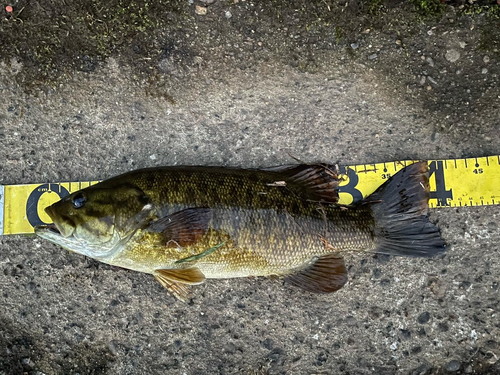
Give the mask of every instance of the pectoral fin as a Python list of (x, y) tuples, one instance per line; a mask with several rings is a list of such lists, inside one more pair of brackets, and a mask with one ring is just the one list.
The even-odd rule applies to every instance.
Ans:
[(310, 265), (294, 274), (288, 276), (284, 279), (291, 284), (307, 291), (319, 293), (329, 293), (334, 292), (342, 288), (347, 281), (347, 272), (343, 258), (339, 257), (337, 254), (329, 254), (318, 258)]
[(202, 238), (207, 230), (210, 217), (210, 209), (206, 208), (191, 208), (176, 212), (171, 215), (161, 218), (150, 224), (148, 230), (155, 232), (161, 232), (165, 240), (165, 245), (171, 247), (177, 246), (184, 247), (195, 243)]
[(198, 268), (192, 267), (194, 268), (180, 269), (170, 269), (156, 270), (153, 274), (158, 281), (177, 298), (185, 302), (190, 296), (190, 290), (189, 285), (197, 285), (203, 283), (205, 279), (204, 275)]

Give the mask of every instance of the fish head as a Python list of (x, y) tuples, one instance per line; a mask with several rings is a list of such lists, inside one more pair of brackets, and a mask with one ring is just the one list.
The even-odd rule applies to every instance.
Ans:
[(124, 244), (136, 230), (148, 223), (154, 215), (153, 205), (148, 196), (140, 189), (133, 185), (123, 185), (116, 187), (104, 187), (97, 184), (69, 195), (45, 209), (54, 224), (35, 226), (35, 233), (39, 236), (65, 248), (71, 251), (97, 259), (101, 259), (110, 256)]

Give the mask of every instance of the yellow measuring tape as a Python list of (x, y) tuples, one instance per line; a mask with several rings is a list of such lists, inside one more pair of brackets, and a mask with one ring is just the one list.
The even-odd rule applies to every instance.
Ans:
[[(440, 207), (451, 207), (493, 205), (500, 204), (500, 155), (487, 157), (462, 159), (438, 160), (428, 161), (430, 176), (431, 198), (429, 204), (431, 208)], [(0, 185), (0, 235), (33, 233), (33, 226), (50, 223), (50, 218), (44, 213), (44, 208), (73, 192), (97, 183), (97, 181), (85, 182), (53, 183), (18, 185)], [(369, 164), (340, 167), (340, 172), (343, 176), (340, 186), (340, 204), (349, 204), (360, 200), (374, 192), (386, 180), (413, 161), (398, 161), (385, 163)]]

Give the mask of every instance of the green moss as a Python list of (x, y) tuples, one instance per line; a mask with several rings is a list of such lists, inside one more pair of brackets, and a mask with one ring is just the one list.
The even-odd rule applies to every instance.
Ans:
[(486, 14), (489, 18), (500, 19), (500, 5), (482, 6), (474, 4), (467, 4), (461, 9), (457, 12), (462, 15), (471, 16), (482, 14)]
[(370, 0), (369, 5), (369, 13), (373, 16), (377, 15), (383, 6), (383, 0)]
[(440, 0), (411, 0), (420, 15), (426, 18), (433, 18), (441, 16), (444, 12), (447, 6)]
[(490, 6), (487, 12), (488, 17), (491, 17), (496, 19), (500, 19), (500, 4), (498, 5), (494, 5)]
[(55, 0), (46, 0), (35, 4), (26, 3), (21, 13), (14, 11), (12, 16), (0, 22), (0, 35), (8, 35), (0, 43), (2, 56), (8, 61), (9, 56), (14, 56), (23, 62), (24, 68), (18, 78), (26, 85), (35, 85), (42, 84), (54, 86), (62, 76), (70, 76), (74, 70), (92, 71), (107, 57), (116, 53), (132, 55), (138, 61), (145, 61), (150, 58), (149, 54), (158, 51), (149, 47), (153, 44), (157, 29), (168, 30), (178, 26), (185, 18), (187, 2), (182, 0), (83, 0), (77, 1)]
[(340, 42), (345, 35), (343, 29), (341, 27), (337, 26), (335, 26), (335, 34), (337, 42)]

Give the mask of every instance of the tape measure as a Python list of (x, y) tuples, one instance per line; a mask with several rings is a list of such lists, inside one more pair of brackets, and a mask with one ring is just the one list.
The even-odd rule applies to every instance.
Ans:
[[(431, 192), (429, 204), (430, 208), (443, 207), (450, 207), (495, 205), (500, 203), (500, 156), (495, 156), (476, 158), (441, 160), (428, 160)], [(71, 193), (97, 183), (98, 181), (55, 183), (16, 185), (0, 185), (0, 235), (19, 234), (29, 234), (34, 232), (34, 225), (50, 224), (51, 220), (43, 210), (48, 206)], [(364, 198), (372, 193), (382, 184), (401, 169), (416, 161), (398, 161), (385, 163), (368, 164), (340, 167), (341, 179), (339, 190), (340, 204), (351, 204)]]

